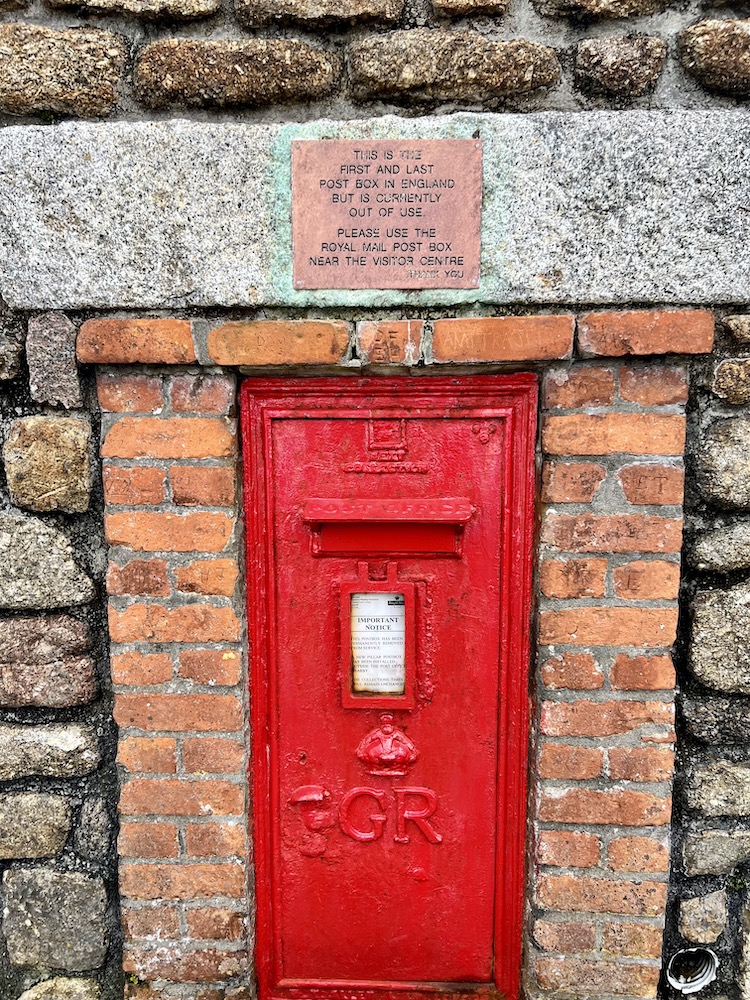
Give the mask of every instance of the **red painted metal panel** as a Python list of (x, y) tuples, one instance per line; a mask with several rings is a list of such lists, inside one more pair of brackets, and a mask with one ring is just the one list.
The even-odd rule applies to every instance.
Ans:
[[(516, 997), (519, 983), (526, 792), (530, 582), (532, 546), (536, 378), (530, 375), (461, 378), (253, 380), (242, 385), (242, 413), (248, 525), (248, 594), (252, 655), (254, 829), (258, 904), (257, 968), (262, 1000), (362, 1000), (366, 998), (483, 995)], [(365, 628), (407, 630), (403, 694), (359, 695), (350, 690), (349, 599), (356, 593), (382, 593), (390, 613), (361, 619)], [(325, 530), (351, 533), (327, 547), (320, 542)], [(387, 673), (376, 653), (367, 666)], [(421, 547), (432, 531), (437, 544), (425, 552)]]

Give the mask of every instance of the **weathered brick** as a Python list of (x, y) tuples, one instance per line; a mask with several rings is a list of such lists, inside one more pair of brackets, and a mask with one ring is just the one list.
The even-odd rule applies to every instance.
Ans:
[(238, 773), (244, 770), (245, 747), (243, 743), (233, 740), (214, 738), (188, 738), (183, 741), (182, 748), (183, 764), (185, 771), (195, 773)]
[(177, 827), (173, 824), (160, 822), (156, 823), (130, 822), (121, 822), (118, 840), (118, 853), (123, 857), (156, 858), (177, 858), (179, 849)]
[(178, 568), (176, 572), (176, 586), (179, 591), (190, 593), (231, 597), (234, 593), (239, 573), (236, 561), (232, 559), (222, 559), (218, 560), (202, 560), (190, 563), (186, 566)]
[(416, 364), (419, 359), (423, 322), (419, 320), (383, 321), (364, 321), (357, 324), (356, 331), (357, 354), (362, 364)]
[(618, 871), (641, 872), (667, 872), (669, 868), (669, 852), (668, 845), (651, 837), (617, 837), (610, 842), (607, 853), (608, 862), (611, 868)]
[(234, 685), (239, 682), (241, 670), (241, 657), (239, 652), (235, 650), (196, 650), (184, 650), (180, 655), (179, 668), (179, 675), (200, 684), (215, 685)]
[(244, 867), (236, 863), (163, 865), (159, 864), (127, 864), (120, 865), (120, 888), (122, 895), (129, 898), (146, 900), (210, 898), (215, 896), (237, 898), (244, 898)]
[(595, 866), (599, 863), (601, 850), (601, 842), (599, 838), (591, 834), (567, 831), (542, 831), (539, 836), (537, 851), (537, 860), (538, 864), (562, 867), (576, 867), (587, 868)]
[(172, 592), (167, 576), (167, 563), (161, 559), (141, 560), (137, 559), (120, 566), (113, 562), (109, 562), (106, 581), (107, 591), (110, 595), (134, 595), (167, 596)]
[(146, 976), (174, 983), (190, 983), (213, 982), (235, 979), (243, 974), (246, 969), (248, 959), (245, 951), (191, 950), (183, 952), (175, 946), (168, 948), (140, 950), (136, 949), (126, 950), (123, 961), (123, 968), (126, 973), (131, 973), (142, 979)]
[(135, 728), (146, 731), (174, 732), (211, 731), (238, 732), (242, 726), (242, 707), (235, 695), (223, 694), (155, 694), (117, 693), (115, 700), (114, 720), (123, 728)]
[(214, 823), (206, 823), (200, 824), (192, 823), (188, 825), (186, 836), (186, 846), (188, 855), (195, 857), (218, 857), (225, 858), (234, 857), (241, 858), (246, 856), (247, 852), (246, 836), (242, 824)]
[(102, 410), (112, 412), (145, 413), (158, 413), (163, 408), (162, 379), (144, 375), (126, 375), (107, 373), (99, 373), (96, 380), (98, 401)]
[(216, 907), (208, 907), (185, 910), (189, 936), (194, 939), (211, 940), (238, 940), (242, 938), (245, 932), (245, 915), (240, 911)]
[(554, 921), (546, 919), (534, 921), (533, 930), (533, 937), (538, 946), (546, 951), (568, 954), (584, 953), (594, 950), (596, 943), (596, 927), (592, 922), (583, 920), (579, 921), (568, 920), (564, 921)]
[(679, 552), (681, 548), (682, 534), (682, 523), (680, 519), (658, 517), (638, 514), (626, 515), (596, 515), (592, 514), (570, 515), (552, 513), (545, 517), (542, 529), (542, 541), (551, 544), (564, 551), (615, 553), (642, 552), (646, 553)]
[(570, 702), (545, 702), (542, 707), (541, 730), (545, 735), (560, 736), (581, 736), (600, 737), (626, 733), (645, 725), (664, 725), (671, 726), (674, 720), (674, 707), (672, 702), (647, 702), (628, 700), (601, 702), (579, 700)]
[(677, 608), (668, 608), (585, 607), (560, 611), (544, 611), (540, 616), (539, 643), (553, 645), (559, 643), (575, 645), (609, 646), (613, 645), (651, 647), (669, 646), (675, 641), (677, 622)]
[(155, 938), (160, 941), (177, 939), (181, 936), (178, 913), (176, 907), (165, 907), (137, 909), (125, 909), (122, 914), (122, 923), (126, 938), (130, 939), (149, 938)]
[(611, 879), (577, 876), (561, 876), (545, 875), (540, 878), (537, 889), (538, 901), (545, 907), (562, 910), (656, 916), (662, 914), (666, 901), (667, 884), (660, 882), (627, 882)]
[(572, 559), (570, 560), (546, 560), (541, 563), (539, 579), (541, 591), (546, 597), (554, 598), (605, 597), (605, 580), (608, 564), (606, 559)]
[(659, 465), (630, 465), (620, 470), (619, 476), (626, 499), (631, 503), (640, 505), (653, 504), (682, 504), (684, 492), (684, 470), (673, 466)]
[(50, 112), (88, 117), (107, 115), (117, 102), (119, 86), (125, 69), (126, 49), (123, 39), (108, 31), (81, 27), (71, 30), (57, 30), (24, 22), (11, 22), (0, 25), (0, 49), (3, 55), (3, 72), (0, 78), (0, 112), (21, 115), (37, 112)]
[(547, 454), (562, 455), (591, 455), (622, 454), (645, 455), (683, 455), (685, 439), (685, 418), (680, 415), (641, 413), (605, 413), (601, 414), (571, 414), (545, 417), (542, 433), (542, 447)]
[(174, 319), (94, 319), (84, 322), (80, 330), (77, 343), (78, 358), (80, 362), (98, 364), (184, 364), (196, 360), (190, 322)]
[(660, 748), (616, 748), (609, 750), (609, 775), (612, 780), (626, 780), (642, 782), (658, 782), (671, 780), (674, 767), (674, 754), (671, 750)]
[(590, 503), (606, 476), (606, 470), (602, 465), (591, 463), (573, 463), (549, 461), (544, 463), (542, 477), (542, 503)]
[(522, 360), (544, 360), (569, 357), (572, 350), (573, 318), (565, 315), (546, 316), (469, 318), (437, 320), (434, 325), (433, 340), (433, 360), (437, 363), (484, 362)]
[(603, 751), (599, 749), (561, 743), (546, 743), (541, 747), (538, 765), (538, 776), (544, 779), (557, 779), (584, 780), (598, 777), (602, 774), (604, 765)]
[(706, 310), (658, 310), (591, 313), (580, 317), (578, 323), (578, 345), (584, 356), (600, 355), (609, 356), (666, 354), (673, 353), (696, 354), (708, 353), (713, 349), (714, 323), (712, 314)]
[(637, 656), (631, 657), (625, 654), (619, 654), (616, 659), (610, 672), (610, 681), (612, 688), (619, 690), (672, 690), (675, 685), (675, 671), (671, 656), (667, 655), (655, 656)]
[(599, 996), (605, 993), (633, 997), (655, 997), (660, 973), (659, 968), (637, 965), (627, 965), (599, 960), (588, 961), (578, 958), (539, 957), (536, 961), (536, 976), (541, 988), (567, 993), (576, 993), (582, 989), (592, 996)]
[(603, 675), (601, 670), (593, 657), (587, 653), (576, 654), (570, 653), (566, 653), (551, 658), (542, 664), (541, 672), (544, 685), (552, 689), (597, 689), (603, 686)]
[[(506, 43), (487, 38), (474, 31), (450, 31), (420, 28), (372, 35), (348, 46), (347, 63), (353, 97), (357, 100), (368, 100), (378, 97), (425, 99), (483, 100), (495, 96), (526, 92), (555, 85), (560, 80), (560, 67), (553, 48), (521, 39)], [(559, 357), (568, 355), (551, 354), (540, 357)]]
[(219, 417), (184, 417), (169, 418), (147, 417), (125, 417), (114, 423), (105, 437), (101, 451), (102, 457), (119, 458), (188, 459), (219, 458), (229, 457), (234, 453), (235, 437), (232, 421)]
[(164, 737), (130, 737), (120, 739), (118, 744), (117, 763), (133, 773), (176, 773), (177, 766), (176, 757), (176, 739)]
[(615, 377), (612, 369), (592, 366), (579, 366), (566, 371), (552, 370), (545, 375), (542, 392), (542, 406), (549, 409), (576, 409), (586, 407), (598, 407), (610, 405), (614, 401), (615, 389)]
[(632, 368), (622, 367), (619, 372), (620, 386), (620, 396), (622, 400), (648, 406), (654, 406), (686, 403), (688, 396), (688, 387), (687, 372), (682, 368), (658, 366), (660, 367)]
[(680, 567), (678, 563), (658, 560), (646, 561), (639, 560), (614, 568), (614, 590), (617, 597), (634, 600), (676, 600), (678, 595), (680, 578)]
[(165, 482), (167, 472), (158, 468), (125, 468), (105, 464), (103, 470), (104, 498), (106, 505), (126, 505), (130, 506), (153, 505), (162, 503), (166, 496)]
[(110, 546), (125, 546), (135, 551), (202, 552), (220, 552), (226, 547), (234, 526), (234, 519), (228, 515), (216, 513), (197, 513), (181, 514), (141, 512), (109, 514), (105, 516), (105, 537)]
[(111, 665), (112, 679), (116, 685), (128, 685), (137, 686), (161, 684), (171, 679), (173, 672), (171, 658), (166, 654), (144, 654), (132, 652), (113, 656)]
[(641, 826), (663, 826), (669, 824), (671, 816), (671, 800), (644, 792), (619, 790), (608, 791), (582, 788), (548, 790), (543, 794), (539, 809), (539, 818), (544, 822), (552, 822), (636, 827)]
[(214, 607), (207, 605), (191, 605), (169, 609), (156, 605), (132, 605), (122, 612), (109, 609), (109, 627), (111, 641), (118, 643), (147, 642), (157, 643), (188, 642), (236, 642), (240, 636), (240, 624), (233, 610), (227, 607)]
[(235, 398), (235, 379), (233, 375), (200, 375), (181, 375), (173, 378), (170, 394), (170, 401), (173, 412), (194, 414), (209, 413), (228, 415), (233, 411)]
[(183, 466), (173, 466), (170, 472), (170, 478), (174, 502), (179, 505), (196, 506), (233, 506), (236, 495), (236, 480), (235, 471), (233, 467), (206, 468)]
[(180, 815), (185, 816), (241, 815), (244, 807), (244, 794), (242, 786), (224, 781), (210, 780), (184, 780), (169, 778), (130, 779), (120, 790), (119, 808), (121, 815), (149, 816), (156, 808), (162, 816)]
[(211, 331), (208, 337), (208, 353), (215, 364), (258, 366), (313, 364), (338, 364), (343, 360), (349, 346), (349, 326), (346, 322), (315, 320), (260, 320), (227, 323)]
[(611, 954), (628, 957), (647, 958), (657, 959), (661, 957), (663, 932), (660, 927), (655, 927), (651, 925), (628, 922), (613, 921), (604, 924), (602, 940), (602, 950)]

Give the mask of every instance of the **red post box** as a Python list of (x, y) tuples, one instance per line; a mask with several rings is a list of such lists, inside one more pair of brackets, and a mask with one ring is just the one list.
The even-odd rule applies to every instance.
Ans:
[(461, 378), (251, 380), (242, 387), (248, 533), (248, 595), (252, 663), (252, 769), (257, 888), (257, 969), (262, 1000), (354, 1000), (451, 995), (517, 996), (519, 982), (526, 804), (528, 628), (532, 555), (536, 377), (524, 375)]

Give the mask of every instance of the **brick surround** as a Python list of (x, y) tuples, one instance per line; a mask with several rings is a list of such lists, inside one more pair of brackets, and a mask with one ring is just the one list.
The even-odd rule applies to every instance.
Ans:
[(353, 324), (337, 320), (253, 320), (211, 324), (175, 319), (94, 319), (82, 324), (78, 342), (79, 361), (97, 365), (109, 562), (110, 634), (121, 774), (120, 884), (130, 996), (160, 993), (207, 1000), (241, 996), (252, 981), (249, 849), (246, 796), (247, 692), (235, 407), (235, 371), (293, 365), (295, 374), (338, 365), (344, 377), (366, 362), (391, 370), (420, 361), (444, 373), (451, 363), (471, 372), (499, 364), (543, 370), (541, 514), (537, 601), (539, 666), (535, 685), (528, 879), (529, 931), (525, 962), (527, 995), (655, 997), (667, 892), (674, 729), (674, 673), (670, 656), (677, 625), (687, 378), (685, 364), (661, 355), (710, 352), (714, 319), (701, 309), (548, 316), (469, 318)]

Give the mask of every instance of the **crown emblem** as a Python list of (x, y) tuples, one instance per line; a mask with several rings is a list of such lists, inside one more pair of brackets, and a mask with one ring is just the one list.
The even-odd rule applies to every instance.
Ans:
[(368, 773), (375, 775), (399, 777), (405, 775), (407, 771), (418, 759), (419, 754), (413, 743), (406, 734), (394, 725), (394, 716), (390, 713), (382, 713), (379, 718), (380, 725), (368, 733), (361, 741), (356, 750), (356, 755), (366, 766)]

